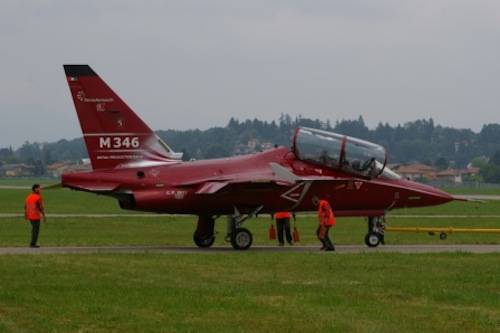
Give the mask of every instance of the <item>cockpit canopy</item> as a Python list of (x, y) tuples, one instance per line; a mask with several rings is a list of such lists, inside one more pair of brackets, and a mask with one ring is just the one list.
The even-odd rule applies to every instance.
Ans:
[(301, 160), (343, 171), (364, 177), (372, 178), (381, 175), (386, 165), (387, 157), (385, 149), (381, 146), (370, 142), (326, 131), (309, 128), (301, 127), (296, 132), (294, 139), (293, 149), (296, 156)]

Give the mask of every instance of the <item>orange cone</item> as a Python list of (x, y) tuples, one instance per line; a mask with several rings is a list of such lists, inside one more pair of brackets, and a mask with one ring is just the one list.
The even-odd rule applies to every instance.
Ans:
[(274, 224), (273, 222), (270, 226), (269, 231), (269, 239), (271, 240), (275, 240), (276, 238), (276, 231), (274, 225)]

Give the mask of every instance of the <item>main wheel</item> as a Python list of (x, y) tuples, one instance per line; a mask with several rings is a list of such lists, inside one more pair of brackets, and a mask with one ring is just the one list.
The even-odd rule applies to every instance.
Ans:
[(366, 235), (364, 240), (366, 245), (369, 247), (377, 247), (381, 241), (380, 238), (379, 234), (378, 234), (374, 232), (371, 232)]
[(203, 238), (196, 236), (196, 233), (194, 233), (193, 236), (193, 240), (196, 245), (201, 248), (207, 248), (213, 245), (213, 244), (215, 240), (215, 236), (213, 236), (213, 235), (207, 238)]
[(253, 239), (252, 235), (250, 231), (244, 228), (236, 228), (232, 234), (231, 237), (231, 244), (234, 249), (241, 250), (245, 250), (249, 248), (251, 246)]

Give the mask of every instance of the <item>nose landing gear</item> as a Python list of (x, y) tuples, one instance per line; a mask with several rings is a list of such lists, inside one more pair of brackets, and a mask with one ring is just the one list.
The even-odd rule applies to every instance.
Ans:
[(247, 229), (240, 226), (248, 219), (256, 216), (263, 207), (264, 206), (259, 206), (250, 213), (246, 215), (241, 214), (235, 206), (233, 215), (228, 216), (228, 228), (226, 237), (226, 241), (230, 242), (233, 248), (237, 250), (244, 250), (248, 249), (252, 245), (253, 239), (252, 233)]

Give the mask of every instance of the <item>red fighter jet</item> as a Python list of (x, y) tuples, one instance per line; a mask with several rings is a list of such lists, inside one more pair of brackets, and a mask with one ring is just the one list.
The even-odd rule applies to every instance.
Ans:
[(198, 247), (210, 247), (215, 239), (214, 222), (221, 215), (229, 215), (227, 239), (235, 249), (248, 249), (252, 243), (252, 233), (242, 226), (247, 219), (261, 213), (273, 213), (279, 211), (315, 211), (319, 199), (329, 200), (337, 216), (367, 216), (369, 229), (364, 242), (373, 248), (383, 241), (383, 220), (386, 212), (395, 208), (428, 206), (446, 203), (456, 198), (435, 188), (404, 179), (386, 166), (387, 154), (383, 146), (347, 136), (311, 128), (297, 128), (290, 147), (281, 147), (253, 154), (226, 158), (185, 162), (181, 160), (182, 154), (176, 153), (150, 129), (120, 97), (87, 65), (64, 65), (66, 76), (80, 123), (93, 171), (67, 174), (62, 175), (62, 186), (75, 190), (90, 192), (116, 198), (123, 209), (171, 214), (193, 214), (199, 216), (193, 238)]

